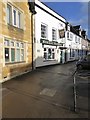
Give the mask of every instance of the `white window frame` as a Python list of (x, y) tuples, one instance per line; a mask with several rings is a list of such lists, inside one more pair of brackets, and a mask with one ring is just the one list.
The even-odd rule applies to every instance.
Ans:
[(71, 33), (68, 35), (70, 36), (70, 40), (73, 40), (73, 34)]
[[(43, 39), (47, 39), (48, 37), (48, 25), (47, 25), (43, 23), (41, 23), (41, 27), (42, 25), (46, 27), (46, 34), (45, 32), (46, 36), (44, 37), (42, 37), (42, 30), (41, 31), (41, 38)], [(42, 27), (40, 28), (42, 29)]]
[[(52, 28), (52, 41), (56, 40), (55, 41), (57, 40), (57, 30), (54, 28)], [(53, 35), (53, 29), (55, 33)]]
[[(43, 52), (47, 54), (47, 58), (45, 59), (44, 57), (44, 61), (51, 60), (55, 60), (55, 48), (43, 47), (47, 50)], [(51, 59), (48, 58), (49, 52), (48, 54), (48, 49), (51, 49)], [(54, 58), (52, 58), (53, 56), (54, 53)], [(53, 50), (54, 48), (54, 52)], [(43, 54), (43, 56), (44, 56), (44, 55)]]
[[(17, 12), (16, 8), (13, 7), (13, 12), (12, 15), (13, 13), (12, 19), (13, 17), (13, 26), (17, 27)], [(16, 26), (14, 23), (14, 9), (16, 12)]]
[(78, 43), (77, 38), (77, 36), (75, 36), (75, 42)]
[[(12, 11), (12, 6), (9, 4), (7, 4), (6, 12), (7, 16), (7, 24), (12, 24)], [(8, 16), (11, 17), (10, 19), (9, 17), (9, 21), (8, 21), (8, 17), (7, 11), (8, 5), (11, 9), (11, 11), (9, 11), (10, 13), (9, 14), (11, 14), (11, 15)]]
[[(13, 26), (21, 29), (25, 28), (22, 26), (25, 25), (21, 22), (25, 22), (21, 19), (23, 19), (22, 14), (24, 16), (23, 12), (16, 7), (15, 7), (12, 5), (8, 3), (7, 2), (7, 6), (8, 8), (8, 4), (11, 8), (11, 22), (9, 24), (7, 19), (7, 24), (13, 25)], [(14, 23), (14, 12), (13, 14), (14, 9), (16, 12), (16, 26)], [(20, 25), (19, 27), (19, 22), (18, 13), (20, 13)]]
[[(4, 52), (5, 50), (5, 48), (9, 48), (9, 61), (7, 62), (5, 60), (5, 63), (11, 63), (21, 62), (25, 61), (25, 43), (23, 42), (13, 40), (10, 40), (6, 38), (5, 37), (4, 42)], [(14, 61), (11, 61), (11, 49), (15, 49), (15, 57)], [(17, 50), (18, 48), (20, 51), (20, 60), (18, 62), (17, 57), (17, 55), (16, 57), (17, 53), (16, 54)], [(21, 52), (23, 49), (24, 53), (23, 51), (24, 57), (23, 61), (21, 55), (22, 55)], [(5, 44), (8, 42), (5, 43), (5, 40), (8, 41), (9, 41), (9, 45)], [(14, 42), (14, 45), (12, 46), (11, 42)], [(18, 43), (19, 43), (19, 46), (15, 45)], [(5, 57), (5, 52), (4, 53), (4, 59)], [(21, 44), (23, 43), (23, 47)]]

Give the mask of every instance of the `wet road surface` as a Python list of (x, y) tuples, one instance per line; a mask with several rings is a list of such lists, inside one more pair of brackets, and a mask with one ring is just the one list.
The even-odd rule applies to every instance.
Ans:
[(71, 62), (71, 63), (64, 64), (62, 65), (50, 66), (46, 67), (38, 68), (36, 70), (21, 76), (15, 78), (4, 83), (3, 82), (2, 97), (2, 114), (3, 118), (82, 118), (80, 117), (86, 118), (88, 117), (88, 113), (84, 111), (77, 113), (76, 113), (73, 111), (74, 107), (74, 103), (73, 84), (73, 75), (75, 71), (75, 62)]

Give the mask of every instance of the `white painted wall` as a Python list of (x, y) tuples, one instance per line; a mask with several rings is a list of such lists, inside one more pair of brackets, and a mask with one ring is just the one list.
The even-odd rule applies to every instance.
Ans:
[[(49, 14), (42, 10), (36, 6), (35, 7), (35, 12), (36, 10), (37, 14), (35, 14), (35, 33), (36, 47), (36, 51), (34, 51), (36, 55), (36, 67), (43, 66), (47, 65), (60, 63), (60, 51), (59, 46), (55, 47), (57, 46), (46, 45), (42, 46), (42, 43), (40, 43), (41, 35), (41, 23), (46, 24), (48, 27), (48, 33), (47, 31), (48, 37), (46, 38), (50, 41), (52, 41), (52, 28), (56, 29), (57, 33), (57, 39), (56, 41), (60, 43), (59, 34), (58, 35), (58, 30), (61, 29), (65, 28), (65, 23), (62, 22)], [(44, 53), (43, 48), (44, 50), (43, 46), (44, 47), (55, 48), (55, 60), (51, 60), (45, 61), (43, 57)], [(51, 10), (40, 2), (38, 1), (36, 1), (36, 5), (37, 3), (38, 5), (54, 15), (65, 22), (66, 20), (57, 14), (53, 11)]]
[[(80, 37), (73, 33), (69, 31), (66, 31), (65, 35), (66, 43), (66, 47), (68, 48), (67, 53), (67, 61), (71, 61), (77, 59), (78, 59), (78, 51), (76, 50), (81, 50), (81, 37)], [(70, 57), (70, 48), (75, 50), (75, 56), (71, 58)], [(69, 37), (71, 33), (73, 37), (72, 39), (69, 38), (68, 40), (67, 36), (67, 32), (69, 32)], [(75, 36), (77, 36), (77, 41), (76, 43)], [(80, 41), (78, 41), (78, 38), (80, 38)]]

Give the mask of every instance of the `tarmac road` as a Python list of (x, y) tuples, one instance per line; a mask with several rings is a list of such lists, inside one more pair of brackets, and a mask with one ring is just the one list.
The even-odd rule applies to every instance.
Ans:
[(15, 78), (4, 83), (3, 82), (2, 97), (2, 117), (5, 118), (88, 118), (88, 112), (86, 111), (80, 111), (77, 113), (76, 113), (73, 111), (74, 107), (74, 102), (73, 83), (73, 74), (75, 71), (75, 62), (73, 62), (69, 63), (60, 65), (38, 68), (34, 71), (31, 72)]

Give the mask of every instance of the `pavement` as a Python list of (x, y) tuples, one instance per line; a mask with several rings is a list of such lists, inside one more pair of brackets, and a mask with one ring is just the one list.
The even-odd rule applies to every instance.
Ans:
[(80, 70), (76, 72), (75, 77), (75, 84), (76, 88), (75, 86), (76, 90), (76, 102), (77, 110), (79, 113), (82, 109), (82, 111), (86, 111), (87, 112), (88, 110), (88, 117), (90, 117), (89, 115), (90, 113), (90, 107), (89, 103), (90, 93), (89, 95), (90, 87), (90, 70)]
[[(60, 65), (50, 66), (46, 67), (38, 68), (35, 70), (26, 74), (20, 76), (12, 79), (2, 84), (2, 118), (88, 118), (88, 110), (86, 106), (85, 105), (85, 109), (82, 109), (82, 104), (80, 104), (82, 102), (77, 102), (77, 110), (78, 111), (74, 112), (74, 90), (73, 88), (74, 84), (73, 82), (75, 70), (75, 62), (73, 62), (69, 63)], [(85, 96), (85, 100), (86, 104), (87, 102), (86, 100), (89, 97)], [(78, 75), (75, 76), (77, 82), (78, 76)], [(77, 87), (75, 88), (79, 91), (77, 88)], [(79, 101), (79, 100), (80, 99), (76, 100)]]

